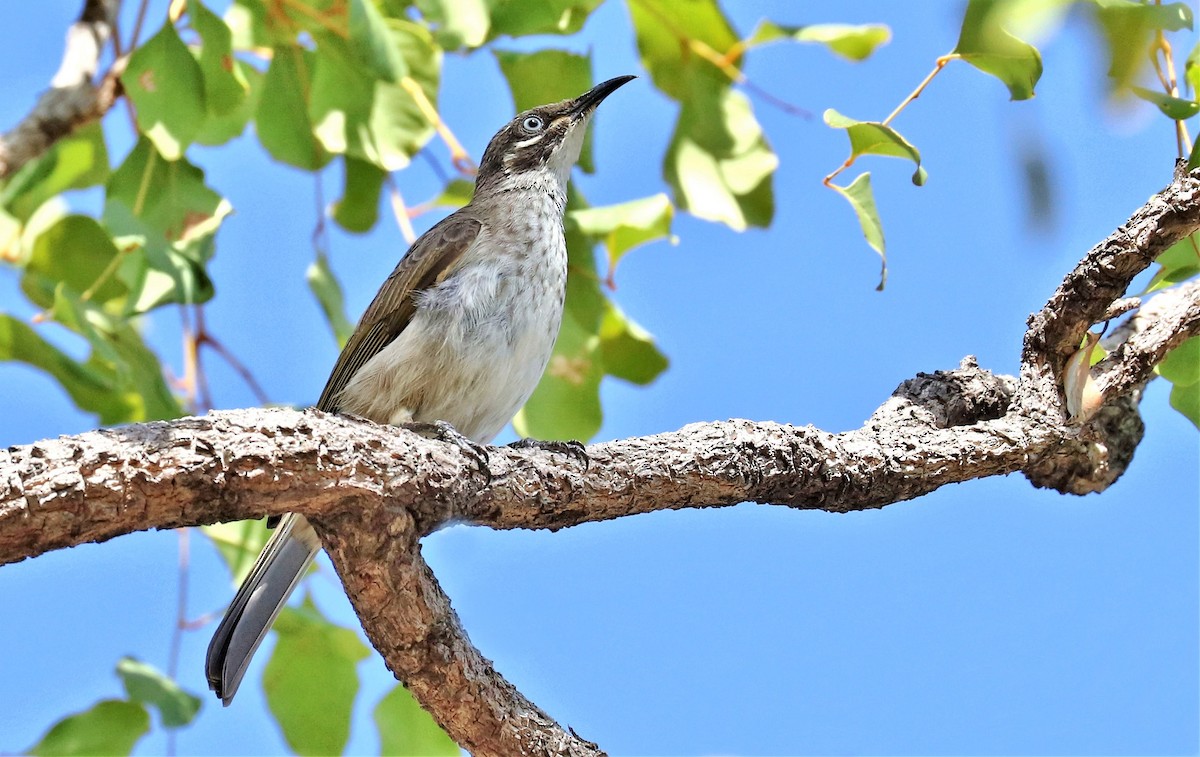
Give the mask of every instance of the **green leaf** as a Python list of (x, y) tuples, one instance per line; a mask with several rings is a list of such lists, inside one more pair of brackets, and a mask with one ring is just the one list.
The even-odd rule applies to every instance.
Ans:
[(396, 83), (407, 74), (407, 66), (382, 16), (372, 0), (349, 0), (349, 18), (348, 25), (350, 46), (361, 63), (377, 78), (390, 83)]
[(163, 156), (170, 160), (179, 159), (197, 134), (206, 116), (205, 83), (200, 66), (179, 37), (173, 25), (168, 21), (155, 35), (131, 54), (127, 67), (121, 78), (125, 92), (134, 105), (139, 130), (153, 142)]
[(263, 683), (269, 708), (279, 724), (289, 746), (299, 755), (332, 755), (341, 754), (348, 740), (353, 702), (359, 686), (356, 664), (368, 656), (368, 651), (353, 631), (335, 625), (323, 618), (309, 597), (299, 608), (285, 608), (274, 624), (278, 639), (264, 672)]
[(0, 361), (19, 361), (45, 372), (63, 388), (76, 406), (87, 412), (95, 413), (105, 425), (130, 421), (128, 410), (115, 395), (111, 373), (81, 364), (64, 353), (37, 333), (31, 326), (7, 314), (0, 313)]
[(1008, 87), (1012, 101), (1033, 98), (1035, 87), (1042, 73), (1042, 64), (1039, 51), (1031, 45), (1013, 36), (1003, 28), (1005, 13), (1013, 9), (1002, 0), (969, 0), (962, 24), (959, 39), (953, 53), (977, 68), (998, 78)]
[[(564, 50), (543, 50), (531, 53), (526, 53), (493, 49), (494, 54), (507, 81), (512, 94), (516, 111), (523, 111), (542, 104), (554, 102), (577, 96), (592, 87), (591, 56), (578, 55)], [(587, 173), (593, 173), (591, 134), (590, 128), (585, 135), (579, 162), (580, 168)]]
[(1173, 97), (1164, 93), (1135, 86), (1131, 88), (1132, 92), (1140, 98), (1157, 106), (1164, 115), (1175, 120), (1186, 120), (1200, 112), (1200, 105), (1197, 101)]
[(181, 689), (175, 681), (151, 665), (126, 656), (120, 660), (117, 666), (117, 673), (121, 678), (129, 700), (154, 707), (159, 710), (163, 726), (170, 729), (190, 724), (201, 708), (201, 700)]
[(436, 42), (443, 50), (456, 50), (462, 48), (477, 48), (486, 42), (490, 26), (490, 20), (486, 0), (416, 0), (416, 4), (426, 22), (433, 28)]
[(306, 279), (311, 290), (318, 301), (332, 330), (339, 347), (343, 347), (352, 333), (354, 326), (348, 319), (346, 315), (342, 288), (329, 266), (327, 256), (323, 253), (318, 253), (316, 260), (310, 265), (306, 273)]
[(235, 60), (234, 65), (240, 79), (246, 83), (247, 90), (237, 107), (225, 114), (218, 114), (210, 110), (205, 121), (195, 139), (196, 143), (212, 146), (221, 145), (243, 134), (247, 125), (254, 116), (259, 104), (265, 76), (251, 65), (241, 60)]
[(1193, 147), (1187, 163), (1187, 169), (1190, 171), (1200, 166), (1200, 140), (1196, 140), (1193, 144)]
[(68, 215), (60, 218), (34, 239), (31, 254), (26, 264), (21, 282), (22, 289), (32, 302), (43, 308), (50, 307), (54, 300), (55, 292), (60, 284), (65, 284), (78, 295), (101, 283), (92, 293), (93, 302), (102, 303), (127, 293), (127, 287), (109, 272), (109, 267), (119, 254), (108, 232), (90, 216)]
[(62, 192), (102, 184), (106, 179), (110, 171), (106, 146), (99, 121), (87, 125), (58, 141), (44, 154), (28, 163), (5, 181), (0, 192), (0, 205), (14, 217), (26, 222), (44, 202)]
[(451, 179), (446, 185), (438, 196), (432, 200), (430, 204), (435, 207), (450, 207), (457, 208), (465, 206), (471, 200), (474, 190), (474, 182), (466, 179)]
[(602, 357), (605, 373), (639, 385), (648, 385), (668, 368), (669, 362), (654, 342), (653, 336), (625, 314), (614, 303), (608, 301), (600, 331)]
[(138, 248), (126, 254), (118, 274), (132, 292), (129, 312), (142, 312), (169, 302), (192, 303), (205, 302), (213, 296), (213, 286), (204, 266), (212, 255), (214, 237), (222, 221), (232, 210), (227, 202), (204, 184), (204, 172), (184, 159), (171, 162), (165, 160), (146, 139), (142, 139), (109, 180), (103, 220), (112, 234), (144, 240)]
[(1159, 373), (1173, 384), (1169, 399), (1170, 405), (1200, 428), (1200, 337), (1192, 337), (1170, 351), (1157, 368)]
[(330, 156), (314, 132), (314, 124), (308, 116), (309, 110), (308, 96), (312, 87), (313, 67), (318, 58), (316, 54), (293, 45), (275, 47), (272, 60), (264, 81), (255, 116), (256, 128), (261, 144), (276, 160), (306, 170), (317, 170), (329, 162)]
[(228, 114), (242, 105), (247, 93), (247, 84), (235, 62), (232, 45), (232, 34), (225, 22), (197, 0), (190, 0), (187, 7), (193, 26), (201, 39), (199, 65), (203, 76), (205, 103), (209, 116)]
[(127, 755), (131, 753), (138, 740), (150, 730), (150, 718), (146, 710), (139, 704), (122, 700), (102, 700), (88, 710), (67, 717), (56, 723), (28, 753), (42, 757), (63, 757), (77, 755), (81, 757), (93, 757), (97, 755)]
[(204, 526), (202, 530), (213, 542), (230, 571), (233, 584), (240, 585), (247, 576), (270, 536), (271, 532), (266, 526), (264, 520), (245, 520)]
[(891, 127), (878, 122), (867, 122), (854, 120), (843, 115), (832, 109), (827, 109), (824, 114), (824, 121), (832, 128), (846, 129), (850, 141), (852, 157), (868, 154), (873, 154), (911, 159), (917, 167), (912, 177), (913, 184), (922, 186), (928, 176), (921, 164), (920, 153), (915, 147)]
[(633, 248), (651, 241), (670, 237), (674, 208), (664, 193), (650, 197), (609, 206), (574, 210), (568, 214), (567, 223), (574, 224), (583, 233), (595, 238), (604, 244), (608, 254), (609, 278), (623, 256)]
[(748, 45), (758, 45), (782, 39), (823, 44), (832, 52), (852, 61), (864, 61), (879, 47), (891, 41), (891, 28), (881, 24), (870, 24), (856, 25), (833, 23), (802, 26), (780, 26), (769, 20), (763, 19), (748, 40)]
[(349, 156), (344, 156), (344, 189), (342, 198), (333, 204), (333, 216), (335, 221), (347, 231), (362, 233), (370, 230), (377, 221), (382, 186), (387, 174), (375, 165)]
[[(399, 170), (407, 166), (412, 158), (434, 134), (434, 128), (411, 94), (401, 86), (371, 79), (344, 41), (329, 35), (320, 37), (321, 52), (314, 74), (309, 114), (316, 136), (325, 149), (334, 153), (343, 153), (374, 164), (386, 171)], [(440, 52), (434, 45), (428, 30), (410, 22), (392, 20), (388, 25), (393, 42), (401, 52), (409, 70), (409, 77), (419, 85), (427, 100), (436, 106), (441, 60)]]
[(485, 0), (491, 22), (489, 38), (507, 35), (514, 37), (536, 34), (549, 34), (570, 35), (579, 31), (592, 11), (599, 6), (602, 0), (539, 0), (533, 3), (526, 0)]
[[(686, 105), (701, 90), (708, 90), (703, 95), (710, 100), (716, 90), (728, 88), (729, 78), (710, 62), (695, 54), (690, 45), (700, 43), (723, 56), (740, 43), (732, 26), (715, 0), (630, 0), (627, 4), (635, 29), (638, 48), (643, 63), (655, 85), (670, 97)], [(740, 66), (739, 56), (732, 65)]]
[(1169, 396), (1169, 405), (1185, 416), (1200, 429), (1200, 382), (1188, 385), (1174, 385)]
[(421, 755), (425, 757), (458, 757), (461, 753), (459, 748), (403, 686), (397, 685), (379, 701), (374, 710), (373, 717), (379, 733), (381, 755)]
[(1169, 381), (1177, 385), (1182, 385), (1186, 386), (1200, 382), (1200, 337), (1194, 337), (1187, 340), (1169, 352), (1158, 367), (1159, 373)]
[(745, 96), (722, 85), (716, 92), (706, 89), (696, 91), (698, 96), (685, 101), (664, 164), (664, 177), (673, 188), (676, 206), (702, 219), (721, 222), (738, 232), (750, 226), (766, 227), (770, 224), (774, 210), (772, 178), (779, 161), (768, 144)]
[(1171, 286), (1200, 274), (1200, 241), (1194, 234), (1179, 241), (1158, 256), (1156, 262), (1160, 267), (1145, 290), (1146, 293)]
[(1108, 74), (1115, 90), (1127, 88), (1136, 80), (1140, 72), (1147, 67), (1150, 59), (1146, 52), (1153, 34), (1159, 31), (1175, 31), (1192, 27), (1192, 12), (1187, 3), (1172, 3), (1161, 5), (1130, 0), (1092, 0), (1097, 12), (1097, 19), (1104, 35), (1109, 62)]
[(883, 233), (871, 186), (869, 172), (865, 172), (854, 179), (849, 186), (844, 187), (834, 184), (829, 184), (830, 187), (846, 198), (854, 210), (868, 244), (881, 256), (881, 278), (876, 290), (882, 291), (885, 285), (887, 276), (887, 263)]

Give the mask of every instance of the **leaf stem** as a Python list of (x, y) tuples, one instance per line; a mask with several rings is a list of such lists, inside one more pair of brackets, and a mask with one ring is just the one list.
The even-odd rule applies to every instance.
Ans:
[(429, 99), (420, 84), (410, 76), (403, 76), (400, 82), (401, 86), (409, 93), (424, 116), (434, 127), (440, 137), (450, 150), (452, 163), (459, 172), (465, 175), (472, 176), (476, 173), (477, 169), (470, 157), (459, 141), (443, 120), (437, 109)]

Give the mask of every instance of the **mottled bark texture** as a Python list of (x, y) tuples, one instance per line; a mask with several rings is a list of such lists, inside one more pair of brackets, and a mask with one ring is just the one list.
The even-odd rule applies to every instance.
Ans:
[(1133, 303), (1119, 302), (1131, 279), (1168, 246), (1200, 228), (1200, 173), (1180, 174), (1083, 260), (1033, 318), (1024, 343), (1020, 378), (993, 375), (968, 358), (956, 369), (908, 379), (858, 430), (835, 434), (808, 427), (741, 420), (695, 424), (671, 433), (595, 444), (582, 456), (552, 448), (473, 448), (313, 410), (253, 409), (110, 429), (10, 448), (0, 453), (0, 564), (137, 530), (191, 525), (299, 511), (315, 523), (368, 635), (393, 671), (459, 743), (476, 754), (597, 754), (596, 746), (563, 729), (504, 680), (470, 643), (447, 598), (419, 554), (421, 537), (453, 521), (499, 528), (558, 528), (656, 510), (727, 506), (746, 501), (839, 512), (879, 507), (918, 496), (950, 483), (1021, 471), (1036, 484), (1076, 494), (1102, 490), (1123, 473), (1142, 434), (1136, 399), (1166, 351), (1200, 330), (1200, 284), (1186, 284), (1155, 296), (1113, 332), (1109, 357), (1092, 370), (1106, 401), (1086, 424), (1068, 420), (1061, 387), (1063, 366), (1091, 325)]
[(110, 109), (120, 93), (119, 71), (122, 65), (116, 65), (97, 82), (96, 75), (103, 49), (112, 36), (121, 0), (85, 0), (79, 18), (67, 31), (63, 55), (59, 69), (28, 115), (15, 127), (0, 137), (0, 179), (6, 178), (30, 161), (44, 153), (57, 141), (84, 125), (100, 118)]

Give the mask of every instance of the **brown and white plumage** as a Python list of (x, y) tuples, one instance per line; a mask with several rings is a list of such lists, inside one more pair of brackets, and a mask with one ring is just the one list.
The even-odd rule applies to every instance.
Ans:
[[(518, 115), (493, 137), (483, 155), (472, 201), (431, 228), (415, 242), (380, 289), (339, 356), (316, 407), (325, 411), (350, 413), (381, 423), (446, 421), (466, 437), (483, 444), (499, 433), (534, 390), (551, 354), (561, 321), (566, 278), (566, 249), (562, 226), (568, 176), (578, 157), (589, 119), (600, 102), (633, 76), (607, 80), (578, 98), (536, 108)], [(304, 516), (288, 513), (282, 519), (218, 627), (207, 651), (206, 670), (209, 685), (229, 705), (259, 644), (321, 545)]]

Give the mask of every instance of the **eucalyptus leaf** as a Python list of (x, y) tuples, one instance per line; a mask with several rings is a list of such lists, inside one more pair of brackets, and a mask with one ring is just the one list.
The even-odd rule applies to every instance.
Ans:
[(459, 757), (461, 750), (440, 727), (428, 712), (423, 709), (404, 686), (396, 685), (380, 700), (373, 711), (373, 718), (380, 737), (380, 755), (420, 755), (424, 757)]
[(256, 128), (260, 142), (272, 157), (284, 163), (306, 170), (315, 170), (324, 166), (331, 156), (314, 133), (314, 125), (307, 115), (309, 108), (306, 96), (311, 87), (317, 55), (296, 45), (280, 45), (274, 49), (270, 66), (266, 74), (255, 115)]
[(123, 700), (102, 700), (89, 709), (69, 716), (57, 722), (27, 753), (41, 757), (93, 757), (97, 755), (130, 755), (137, 743), (150, 730), (150, 718), (144, 707), (139, 704)]
[(317, 299), (332, 330), (337, 344), (341, 347), (345, 345), (353, 331), (354, 324), (350, 322), (346, 315), (342, 288), (329, 265), (326, 254), (319, 253), (306, 272), (306, 279), (311, 291)]
[(171, 678), (151, 665), (129, 657), (120, 659), (117, 668), (117, 672), (122, 681), (128, 697), (132, 701), (152, 706), (159, 710), (163, 726), (170, 729), (178, 728), (192, 722), (201, 708), (201, 699), (185, 691)]
[(225, 22), (198, 0), (189, 0), (188, 9), (192, 24), (201, 39), (199, 64), (204, 83), (205, 104), (209, 115), (225, 115), (238, 108), (246, 97), (248, 86), (239, 67), (235, 65), (232, 44), (232, 32)]
[(337, 223), (349, 232), (364, 233), (370, 230), (378, 220), (381, 192), (387, 173), (373, 164), (348, 155), (343, 158), (344, 174), (344, 185), (343, 196), (333, 204), (332, 216)]
[(821, 44), (834, 53), (846, 59), (857, 62), (867, 59), (877, 48), (891, 41), (891, 28), (882, 24), (865, 24), (857, 25), (833, 23), (798, 26), (781, 26), (769, 20), (762, 20), (748, 41), (749, 45), (757, 45), (778, 40), (789, 39), (799, 42), (808, 42)]
[(263, 675), (263, 684), (268, 706), (277, 721), (290, 748), (300, 755), (328, 755), (341, 754), (349, 738), (351, 712), (359, 684), (356, 665), (370, 654), (353, 631), (335, 625), (321, 615), (309, 597), (299, 608), (284, 608), (274, 623), (277, 640)]
[(960, 35), (953, 53), (975, 67), (1000, 79), (1008, 89), (1012, 100), (1023, 100), (1033, 97), (1035, 87), (1042, 73), (1041, 55), (1035, 47), (1015, 37), (1004, 29), (1005, 13), (1013, 8), (1003, 0), (969, 0), (960, 31)]
[(917, 167), (911, 179), (916, 186), (923, 185), (928, 175), (921, 165), (920, 152), (893, 128), (880, 122), (870, 122), (858, 121), (845, 116), (832, 109), (827, 109), (824, 114), (824, 120), (831, 128), (846, 129), (850, 141), (852, 157), (868, 154), (905, 158), (913, 161)]
[(864, 172), (854, 179), (850, 185), (844, 187), (834, 184), (828, 185), (847, 199), (855, 213), (867, 242), (881, 257), (881, 278), (876, 290), (882, 291), (886, 283), (887, 275), (887, 260), (883, 232), (871, 185), (869, 172)]
[(132, 53), (121, 79), (125, 93), (133, 103), (139, 130), (151, 140), (163, 156), (169, 160), (179, 159), (198, 133), (206, 115), (205, 84), (200, 66), (180, 38), (171, 22), (167, 21), (159, 31)]
[(407, 74), (407, 67), (400, 51), (396, 46), (383, 17), (375, 6), (374, 0), (347, 0), (349, 7), (348, 29), (351, 48), (356, 52), (358, 58), (375, 77), (390, 83), (396, 83)]
[(1131, 88), (1132, 92), (1140, 98), (1157, 106), (1161, 112), (1169, 118), (1176, 120), (1186, 120), (1196, 115), (1200, 110), (1200, 102), (1168, 95), (1164, 93), (1136, 86)]

